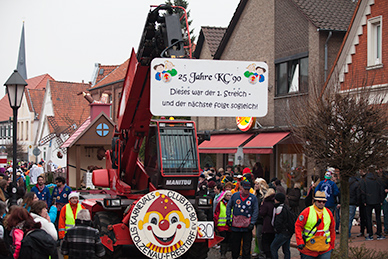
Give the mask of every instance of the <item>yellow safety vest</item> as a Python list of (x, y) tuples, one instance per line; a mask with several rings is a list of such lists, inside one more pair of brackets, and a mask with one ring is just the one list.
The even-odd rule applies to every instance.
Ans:
[(65, 205), (66, 213), (65, 228), (66, 230), (70, 228), (75, 226), (75, 219), (79, 212), (82, 208), (80, 204), (78, 202), (76, 212), (75, 218), (72, 209), (69, 203)]
[[(322, 218), (324, 225), (323, 229), (317, 230), (319, 226), (316, 226), (313, 230), (313, 228), (317, 222), (317, 213), (314, 208), (313, 206), (314, 205), (310, 206), (308, 218), (304, 227), (303, 234), (306, 244), (306, 248), (307, 246), (309, 250), (316, 251), (321, 251), (321, 250), (325, 251), (330, 246), (329, 244), (331, 240), (330, 233), (330, 228), (331, 220), (330, 215), (326, 207), (324, 207), (323, 212)], [(324, 238), (325, 244), (321, 243), (321, 244), (317, 244), (321, 242), (317, 241), (322, 239), (322, 243), (323, 242), (322, 238)], [(315, 245), (319, 246), (318, 250), (313, 249), (314, 245)], [(323, 232), (323, 235), (314, 236), (318, 233), (320, 233)], [(313, 240), (312, 241), (313, 238), (317, 240)], [(319, 242), (316, 244), (316, 241)], [(310, 243), (307, 242), (310, 241), (311, 239)]]
[(218, 202), (220, 203), (220, 212), (218, 220), (218, 222), (217, 226), (225, 226), (226, 224), (227, 219), (226, 216), (226, 206), (222, 201)]
[[(220, 206), (220, 212), (218, 220), (217, 226), (226, 226), (227, 217), (226, 214), (226, 206), (222, 201), (222, 200), (219, 202)], [(231, 219), (233, 216), (233, 209), (232, 207), (231, 214)]]

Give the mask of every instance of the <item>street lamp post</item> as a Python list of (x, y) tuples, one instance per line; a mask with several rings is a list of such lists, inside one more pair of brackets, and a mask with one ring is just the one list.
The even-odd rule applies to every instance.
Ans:
[(16, 69), (13, 73), (8, 79), (5, 84), (8, 95), (10, 106), (13, 110), (13, 166), (12, 164), (13, 171), (12, 194), (11, 205), (16, 205), (17, 201), (16, 200), (16, 193), (17, 189), (16, 178), (17, 153), (17, 116), (18, 110), (21, 104), (25, 87), (27, 84), (26, 82), (18, 72)]

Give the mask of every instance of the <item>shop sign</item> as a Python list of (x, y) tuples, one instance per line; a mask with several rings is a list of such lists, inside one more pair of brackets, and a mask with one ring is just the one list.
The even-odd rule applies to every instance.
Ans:
[(199, 60), (156, 58), (152, 61), (150, 69), (151, 79), (151, 86), (150, 107), (152, 115), (163, 116), (204, 116), (227, 117), (247, 116), (248, 117), (262, 117), (267, 114), (268, 104), (268, 67), (265, 62), (253, 61), (229, 61)]
[(255, 117), (236, 117), (237, 128), (238, 127), (241, 131), (245, 131), (244, 132), (249, 130), (255, 125), (256, 119)]

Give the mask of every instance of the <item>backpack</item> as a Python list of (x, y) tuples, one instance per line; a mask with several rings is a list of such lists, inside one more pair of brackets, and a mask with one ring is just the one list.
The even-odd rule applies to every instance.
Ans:
[(298, 217), (298, 215), (294, 212), (287, 206), (284, 206), (284, 209), (285, 207), (288, 215), (287, 218), (287, 229), (290, 233), (292, 236), (295, 232), (295, 224)]
[(4, 238), (2, 239), (0, 239), (0, 258), (13, 258), (13, 256), (14, 250), (12, 237), (10, 235), (10, 231), (9, 231), (6, 229), (4, 229)]

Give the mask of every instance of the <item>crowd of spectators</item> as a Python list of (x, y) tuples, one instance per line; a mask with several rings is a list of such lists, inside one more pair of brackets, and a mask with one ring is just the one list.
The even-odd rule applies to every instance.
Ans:
[[(206, 212), (207, 216), (207, 220), (214, 220), (216, 234), (224, 238), (218, 247), (220, 251), (220, 259), (226, 258), (226, 253), (231, 250), (232, 258), (251, 258), (251, 256), (259, 258), (278, 258), (278, 251), (281, 246), (286, 259), (290, 257), (290, 241), (293, 231), (288, 228), (289, 211), (294, 211), (298, 214), (300, 209), (299, 203), (301, 196), (301, 187), (298, 183), (291, 188), (287, 188), (284, 182), (276, 178), (266, 181), (261, 167), (256, 165), (252, 168), (237, 166), (233, 167), (228, 165), (225, 169), (221, 168), (217, 170), (206, 166), (200, 177), (197, 192), (197, 196), (209, 196), (213, 201), (213, 209)], [(252, 239), (254, 245), (252, 254)]]
[(46, 180), (43, 171), (42, 164), (24, 164), (17, 167), (17, 180), (16, 205), (13, 199), (12, 191), (13, 175), (13, 167), (0, 168), (0, 258), (12, 259), (47, 258), (55, 259), (61, 253), (69, 258), (90, 258), (101, 257), (105, 254), (105, 250), (101, 242), (98, 230), (93, 227), (89, 211), (79, 204), (79, 193), (73, 192), (71, 188), (65, 184), (65, 179), (60, 176), (55, 179), (55, 183), (46, 184)]
[[(313, 176), (312, 181), (304, 194), (301, 184), (297, 182), (293, 183), (291, 188), (287, 188), (284, 182), (276, 178), (267, 181), (261, 177), (253, 177), (253, 171), (258, 169), (251, 170), (248, 168), (227, 166), (225, 170), (221, 168), (217, 170), (206, 166), (200, 178), (197, 192), (199, 196), (210, 196), (213, 200), (213, 209), (207, 213), (207, 219), (214, 221), (216, 233), (224, 238), (219, 247), (221, 258), (226, 258), (227, 251), (232, 251), (232, 258), (250, 258), (250, 256), (260, 258), (277, 258), (277, 251), (282, 247), (285, 258), (289, 258), (289, 241), (293, 231), (288, 231), (283, 227), (276, 226), (276, 216), (282, 214), (280, 210), (288, 209), (297, 217), (306, 208), (315, 209), (320, 216), (325, 215), (320, 203), (324, 202), (324, 208), (331, 212), (326, 215), (331, 215), (332, 220), (326, 216), (326, 224), (329, 220), (334, 227), (330, 238), (325, 241), (333, 244), (330, 248), (325, 248), (330, 250), (334, 247), (334, 242), (330, 241), (335, 239), (335, 235), (340, 233), (340, 212), (341, 208), (340, 199), (340, 173), (338, 169), (329, 168), (324, 172), (323, 177)], [(366, 240), (374, 240), (374, 234), (377, 240), (384, 239), (388, 232), (388, 173), (372, 169), (367, 172), (361, 171), (349, 179), (350, 202), (349, 211), (349, 237), (351, 237), (351, 231), (357, 210), (361, 231), (357, 236), (364, 236)], [(237, 229), (234, 221), (242, 222), (240, 213), (250, 219)], [(248, 207), (244, 199), (249, 199), (257, 205), (257, 209), (247, 210)], [(253, 253), (250, 255), (250, 244), (247, 240), (254, 241)], [(326, 197), (315, 198), (317, 192)], [(383, 224), (381, 218), (381, 210), (384, 216)], [(301, 254), (305, 251), (302, 247)], [(324, 224), (322, 218), (320, 224)], [(372, 227), (376, 226), (376, 232)], [(372, 216), (374, 211), (376, 217)]]

